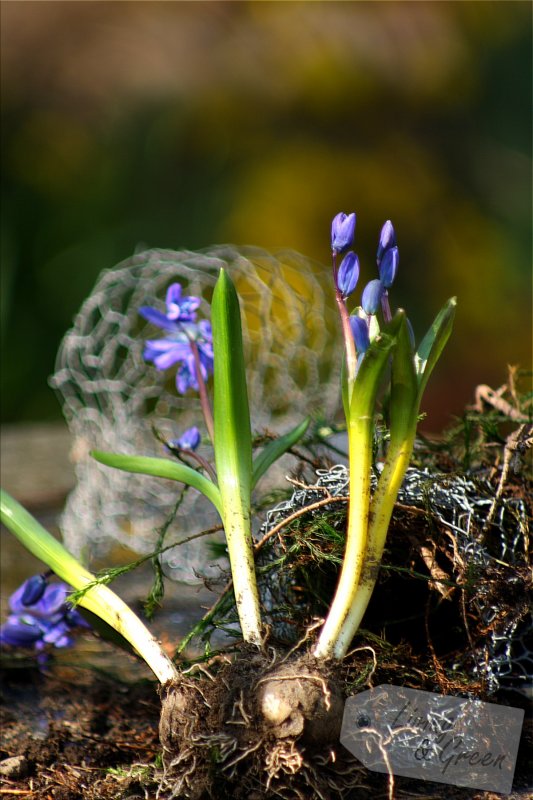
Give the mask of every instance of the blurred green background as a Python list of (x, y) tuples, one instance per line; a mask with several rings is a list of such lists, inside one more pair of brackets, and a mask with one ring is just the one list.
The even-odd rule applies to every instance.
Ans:
[(426, 430), (435, 430), (469, 401), (478, 382), (498, 386), (506, 379), (506, 364), (531, 364), (531, 4), (527, 2), (282, 2), (67, 2), (3, 2), (2, 7), (2, 408), (4, 421), (57, 419), (61, 412), (48, 383), (59, 341), (99, 273), (143, 247), (198, 248), (219, 242), (291, 247), (328, 264), (330, 218), (340, 210), (358, 212), (357, 248), (365, 282), (374, 276), (376, 241), (383, 221), (391, 217), (398, 233), (401, 263), (392, 303), (406, 306), (419, 336), (448, 295), (459, 295), (459, 315), (453, 339), (428, 390)]

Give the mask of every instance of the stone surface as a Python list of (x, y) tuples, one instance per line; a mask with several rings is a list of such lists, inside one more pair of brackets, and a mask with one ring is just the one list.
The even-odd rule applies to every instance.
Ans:
[(17, 779), (25, 777), (29, 770), (29, 765), (27, 759), (22, 754), (17, 756), (12, 756), (0, 761), (0, 776), (10, 779)]
[(71, 437), (65, 423), (27, 423), (2, 426), (0, 433), (0, 471), (2, 487), (28, 509), (56, 509), (61, 507), (67, 494), (75, 485), (74, 469), (69, 459)]

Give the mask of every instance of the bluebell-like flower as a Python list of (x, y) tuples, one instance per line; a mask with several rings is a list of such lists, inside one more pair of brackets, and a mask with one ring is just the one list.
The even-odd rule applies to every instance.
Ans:
[(177, 323), (195, 322), (196, 318), (196, 310), (200, 305), (202, 299), (192, 296), (182, 296), (182, 288), (180, 284), (174, 283), (169, 286), (166, 296), (166, 305), (167, 313), (165, 314), (156, 309), (149, 306), (143, 306), (139, 308), (139, 312), (143, 317), (157, 326), (167, 330), (174, 331), (178, 329)]
[(152, 361), (158, 370), (164, 370), (188, 358), (191, 354), (191, 342), (183, 332), (179, 331), (165, 339), (149, 340), (145, 343), (145, 347), (143, 356), (146, 361)]
[(171, 440), (168, 443), (171, 449), (184, 450), (191, 450), (193, 451), (197, 449), (201, 441), (201, 435), (199, 430), (195, 425), (185, 431), (179, 438)]
[(47, 644), (52, 644), (56, 647), (66, 647), (72, 644), (70, 633), (74, 627), (90, 627), (80, 614), (66, 602), (70, 587), (63, 583), (47, 584), (39, 599), (31, 604), (27, 601), (35, 582), (31, 577), (21, 585), (9, 598), (9, 605), (11, 612), (4, 624), (0, 627), (0, 644), (18, 647), (28, 647), (33, 646), (38, 650), (43, 650)]
[[(214, 365), (214, 358), (211, 323), (206, 320), (202, 320), (196, 327), (195, 335), (193, 340), (197, 349), (198, 355), (200, 374), (204, 382), (208, 380), (209, 375), (213, 373)], [(199, 391), (196, 360), (190, 340), (189, 342), (189, 351), (184, 357), (176, 375), (176, 386), (179, 393), (183, 394), (190, 388)]]
[(23, 585), (23, 591), (20, 598), (21, 605), (25, 607), (32, 605), (38, 602), (42, 597), (46, 588), (47, 584), (46, 576), (43, 573), (38, 575), (35, 575), (25, 581)]
[(399, 253), (397, 245), (385, 251), (379, 267), (380, 280), (386, 289), (390, 288), (395, 278), (399, 264)]
[(360, 269), (358, 257), (353, 251), (349, 251), (343, 259), (337, 273), (337, 287), (345, 299), (355, 290), (358, 281)]
[(182, 297), (182, 287), (179, 283), (175, 283), (169, 286), (166, 296), (167, 318), (170, 320), (178, 320), (184, 322), (194, 322), (196, 318), (196, 311), (201, 303), (201, 298), (190, 296), (186, 296)]
[(384, 254), (387, 250), (397, 245), (397, 243), (395, 231), (391, 221), (387, 220), (384, 224), (381, 230), (380, 235), (377, 253), (377, 264), (380, 265)]
[(362, 317), (353, 314), (350, 318), (350, 324), (355, 343), (356, 348), (358, 355), (364, 354), (368, 348), (370, 344), (368, 324)]
[(376, 279), (369, 282), (365, 287), (362, 294), (361, 305), (366, 314), (371, 315), (376, 314), (381, 302), (381, 299), (385, 291), (385, 288), (381, 280)]
[(179, 393), (184, 394), (190, 388), (199, 389), (196, 367), (196, 361), (193, 347), (197, 347), (200, 373), (204, 382), (213, 371), (214, 359), (211, 323), (206, 320), (202, 320), (198, 323), (185, 323), (168, 320), (167, 317), (154, 309), (144, 307), (138, 310), (145, 318), (169, 332), (166, 338), (146, 341), (143, 356), (145, 360), (152, 361), (158, 369), (164, 370), (176, 364), (180, 364), (176, 377), (176, 386)]
[(10, 615), (7, 619), (5, 623), (0, 626), (0, 644), (16, 647), (31, 647), (41, 640), (43, 633), (42, 626), (37, 623), (34, 618), (29, 615), (22, 615), (20, 616)]
[(333, 252), (341, 253), (351, 246), (354, 240), (356, 221), (356, 213), (347, 214), (341, 212), (333, 218), (331, 229), (331, 247)]
[(9, 598), (9, 607), (13, 613), (22, 615), (30, 612), (34, 617), (38, 617), (44, 619), (49, 618), (60, 611), (63, 612), (66, 598), (69, 592), (67, 585), (61, 582), (56, 582), (47, 584), (38, 600), (33, 603), (28, 604), (26, 601), (28, 587), (34, 578), (29, 578), (18, 587)]

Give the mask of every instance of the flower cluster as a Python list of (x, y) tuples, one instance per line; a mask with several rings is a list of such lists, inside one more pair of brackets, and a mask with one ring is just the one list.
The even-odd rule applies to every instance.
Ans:
[(139, 307), (139, 313), (147, 320), (166, 332), (165, 338), (146, 341), (143, 356), (145, 360), (153, 362), (157, 369), (164, 370), (176, 364), (180, 365), (176, 375), (176, 386), (179, 393), (184, 394), (191, 388), (198, 391), (200, 387), (200, 382), (205, 382), (213, 371), (213, 349), (211, 325), (207, 320), (196, 321), (196, 311), (200, 305), (202, 299), (191, 296), (182, 296), (182, 286), (176, 282), (168, 288), (166, 296), (166, 314), (154, 308), (147, 306)]
[[(394, 280), (399, 266), (399, 255), (394, 228), (391, 221), (387, 220), (381, 229), (377, 253), (377, 262), (379, 278), (370, 281), (363, 290), (360, 307), (349, 318), (349, 324), (359, 361), (369, 347), (370, 341), (371, 320), (381, 306), (385, 323), (392, 319), (387, 293)], [(346, 214), (341, 212), (333, 219), (331, 229), (331, 243), (334, 278), (341, 315), (345, 314), (345, 302), (355, 289), (359, 278), (360, 267), (357, 255), (351, 250), (346, 253), (338, 269), (336, 265), (337, 255), (346, 251), (353, 243), (355, 237), (356, 213)]]
[(77, 627), (90, 627), (83, 617), (65, 601), (71, 589), (64, 583), (48, 583), (45, 575), (36, 575), (26, 580), (9, 598), (9, 605), (11, 612), (4, 624), (0, 628), (0, 644), (16, 647), (33, 647), (38, 651), (43, 651), (48, 644), (58, 648), (71, 646), (73, 642), (70, 632)]

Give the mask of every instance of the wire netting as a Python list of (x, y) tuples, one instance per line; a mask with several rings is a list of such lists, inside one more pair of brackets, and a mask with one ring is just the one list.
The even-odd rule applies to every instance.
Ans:
[[(235, 283), (240, 299), (253, 431), (285, 432), (311, 411), (319, 411), (330, 420), (339, 407), (339, 376), (342, 348), (334, 306), (330, 269), (289, 250), (269, 253), (260, 248), (224, 245), (200, 252), (155, 250), (140, 253), (101, 274), (61, 344), (51, 382), (58, 395), (74, 440), (73, 455), (78, 485), (69, 497), (61, 524), (64, 539), (71, 552), (101, 557), (116, 542), (142, 554), (152, 551), (160, 528), (182, 489), (179, 484), (145, 476), (129, 474), (101, 466), (89, 456), (92, 449), (130, 454), (165, 455), (161, 444), (153, 434), (153, 424), (169, 439), (195, 423), (202, 427), (199, 397), (192, 391), (180, 397), (174, 384), (175, 369), (161, 372), (142, 358), (144, 340), (161, 336), (159, 331), (140, 317), (138, 306), (149, 305), (163, 309), (167, 285), (179, 281), (185, 293), (203, 298), (199, 315), (208, 318), (213, 288), (221, 266), (227, 270)], [(166, 538), (166, 545), (211, 527), (217, 517), (203, 496), (187, 491)], [(171, 578), (192, 581), (216, 569), (201, 538), (164, 555)], [(284, 457), (277, 472), (290, 468), (290, 457)], [(202, 453), (210, 459), (209, 448)]]
[[(406, 508), (426, 511), (428, 531), (435, 525), (448, 532), (458, 575), (473, 575), (470, 584), (465, 586), (471, 610), (480, 623), (484, 633), (457, 662), (456, 669), (467, 669), (484, 680), (488, 692), (494, 692), (504, 686), (529, 687), (533, 680), (533, 633), (531, 612), (525, 608), (527, 590), (524, 572), (528, 562), (529, 516), (525, 500), (519, 497), (503, 496), (495, 499), (494, 486), (483, 473), (466, 475), (441, 473), (429, 468), (409, 467), (396, 501)], [(268, 511), (261, 532), (263, 536), (293, 514), (327, 497), (348, 496), (349, 470), (340, 464), (328, 469), (317, 470), (314, 485), (296, 487), (291, 496)], [(285, 623), (284, 604), (290, 595), (294, 576), (290, 570), (276, 569), (274, 578), (262, 584), (262, 601), (268, 612), (268, 621), (281, 637), (292, 636), (291, 626)], [(277, 562), (283, 551), (275, 547), (261, 558), (262, 563)], [(308, 512), (309, 520), (335, 510), (333, 503)], [(376, 488), (379, 472), (379, 468), (372, 474), (372, 491)], [(482, 535), (490, 514), (492, 518), (487, 535)], [(501, 582), (506, 584), (508, 592), (502, 595)], [(341, 517), (340, 523), (344, 528), (345, 520)]]

